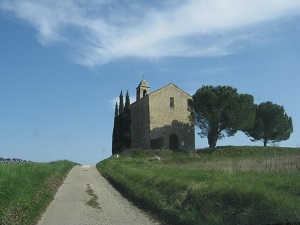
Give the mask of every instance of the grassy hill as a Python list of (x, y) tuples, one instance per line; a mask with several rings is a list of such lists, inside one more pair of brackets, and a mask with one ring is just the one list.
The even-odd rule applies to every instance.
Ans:
[[(149, 210), (158, 217), (170, 224), (265, 224), (295, 222), (300, 220), (300, 148), (259, 147), (220, 147), (213, 150), (209, 149), (193, 152), (175, 152), (166, 150), (144, 151), (146, 150), (125, 151), (120, 158), (111, 158), (96, 164), (99, 171), (118, 189), (138, 205)], [(161, 157), (161, 161), (148, 161), (155, 155)]]
[(45, 163), (27, 163), (5, 164), (0, 164), (0, 225), (18, 225), (16, 224), (24, 225), (35, 224), (39, 218), (41, 214), (52, 200), (58, 188), (62, 183), (67, 174), (76, 164), (68, 161), (55, 161), (57, 162)]

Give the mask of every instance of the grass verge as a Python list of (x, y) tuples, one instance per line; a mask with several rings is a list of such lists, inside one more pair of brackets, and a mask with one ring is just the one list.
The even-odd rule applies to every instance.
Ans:
[(89, 184), (87, 184), (86, 193), (91, 197), (90, 199), (87, 203), (87, 205), (91, 206), (93, 208), (97, 209), (101, 209), (101, 208), (98, 202), (97, 203), (98, 197), (95, 193), (94, 191)]
[(6, 225), (29, 224), (36, 224), (41, 214), (52, 200), (54, 195), (68, 173), (76, 164), (69, 161), (55, 161), (57, 162), (43, 163), (28, 163), (6, 164), (0, 164), (0, 224)]
[[(208, 150), (201, 152), (174, 152), (161, 150), (153, 151), (129, 151), (123, 153), (123, 157), (107, 159), (97, 164), (99, 170), (113, 185), (137, 204), (147, 208), (169, 224), (268, 224), (300, 222), (300, 150), (284, 148), (228, 147), (216, 149), (213, 153)], [(163, 159), (160, 161), (149, 161), (149, 156), (158, 155)], [(283, 159), (288, 158), (280, 163), (279, 157)], [(247, 163), (247, 168), (242, 167)]]

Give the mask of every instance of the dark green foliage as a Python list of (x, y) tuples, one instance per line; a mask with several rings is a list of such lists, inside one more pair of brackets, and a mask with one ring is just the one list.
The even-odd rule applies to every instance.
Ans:
[(246, 94), (238, 94), (236, 89), (229, 86), (202, 86), (202, 88), (197, 90), (193, 97), (189, 102), (189, 109), (191, 112), (191, 119), (200, 129), (199, 135), (202, 137), (207, 137), (208, 141), (209, 147), (215, 147), (218, 140), (223, 138), (226, 136), (233, 136), (238, 130), (242, 130), (253, 127), (255, 116), (255, 106), (253, 102), (253, 96)]
[(123, 111), (122, 118), (124, 127), (123, 128), (123, 149), (129, 149), (131, 146), (131, 130), (130, 125), (131, 127), (130, 107), (130, 97), (128, 91), (126, 93), (125, 102), (124, 113)]
[(130, 99), (128, 91), (127, 90), (125, 102), (125, 108), (123, 105), (123, 95), (121, 90), (119, 108), (118, 115), (117, 112), (117, 102), (116, 105), (114, 123), (112, 142), (112, 155), (120, 153), (123, 149), (127, 149), (131, 147), (131, 132), (130, 127), (131, 123), (130, 114)]
[(119, 112), (118, 109), (118, 103), (116, 101), (115, 110), (115, 117), (118, 116)]
[(123, 144), (122, 149), (129, 149), (131, 146), (131, 130), (130, 126), (131, 124), (130, 111), (129, 109), (122, 114), (123, 126)]
[(250, 137), (252, 137), (251, 141), (263, 141), (265, 147), (269, 142), (278, 142), (289, 139), (290, 135), (293, 131), (292, 118), (287, 116), (283, 107), (268, 101), (269, 102), (264, 102), (256, 106), (256, 113), (255, 126), (251, 129), (246, 130), (245, 133)]
[(119, 98), (119, 113), (121, 114), (124, 110), (124, 100), (122, 90), (121, 91)]
[(129, 110), (130, 102), (130, 97), (128, 92), (127, 90), (125, 100), (125, 104), (124, 111), (128, 111)]
[(114, 123), (112, 139), (112, 153), (113, 155), (119, 153), (120, 151), (120, 138), (121, 140), (120, 134), (121, 136), (120, 131), (121, 125), (120, 116), (118, 115), (114, 117)]

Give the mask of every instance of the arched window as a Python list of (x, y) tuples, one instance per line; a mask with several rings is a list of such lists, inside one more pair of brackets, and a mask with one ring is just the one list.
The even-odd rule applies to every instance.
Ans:
[(147, 90), (143, 90), (143, 97), (147, 95)]
[(170, 107), (173, 108), (175, 107), (174, 100), (174, 98), (172, 96), (170, 99)]

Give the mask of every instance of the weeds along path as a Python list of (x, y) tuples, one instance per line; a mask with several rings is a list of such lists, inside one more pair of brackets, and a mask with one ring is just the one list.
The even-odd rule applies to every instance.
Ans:
[(155, 222), (125, 199), (102, 177), (94, 166), (76, 166), (70, 173), (61, 187), (58, 191), (53, 201), (49, 206), (45, 213), (42, 217), (38, 225), (55, 225), (59, 224), (70, 225), (119, 225), (145, 225), (160, 224)]

